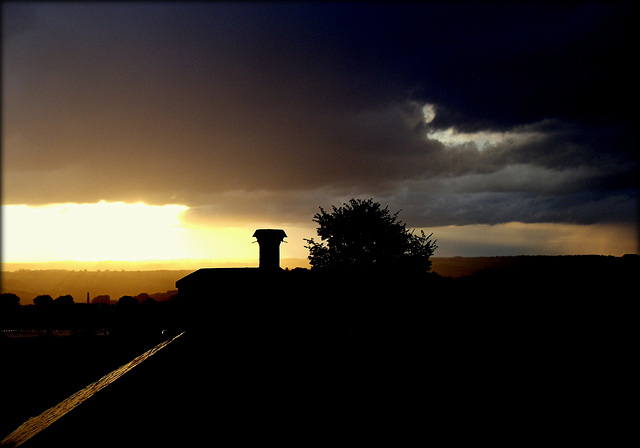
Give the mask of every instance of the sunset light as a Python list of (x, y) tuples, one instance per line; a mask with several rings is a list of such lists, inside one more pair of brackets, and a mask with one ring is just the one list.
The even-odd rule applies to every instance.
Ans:
[[(182, 205), (153, 206), (142, 203), (102, 202), (91, 204), (52, 204), (44, 206), (2, 205), (2, 259), (4, 263), (33, 263), (59, 261), (93, 262), (98, 261), (140, 262), (152, 260), (179, 261), (190, 260), (197, 265), (199, 260), (225, 261), (252, 265), (256, 263), (258, 250), (251, 237), (254, 229), (272, 224), (240, 222), (233, 226), (228, 224), (224, 226), (190, 221), (186, 218), (189, 207)], [(542, 223), (511, 223), (499, 225), (438, 226), (418, 229), (439, 236), (438, 256), (478, 256), (486, 254), (490, 246), (495, 255), (539, 254), (590, 254), (597, 253), (620, 256), (634, 251), (636, 244), (635, 227), (609, 224), (584, 226), (578, 225)], [(305, 266), (308, 253), (303, 238), (315, 237), (315, 227), (310, 215), (307, 225), (285, 225), (289, 238), (283, 246), (283, 257), (298, 259), (290, 267)]]
[[(638, 2), (54, 2), (2, 1), (2, 113), (0, 193), (0, 351), (5, 389), (0, 408), (0, 446), (16, 446), (35, 436), (32, 447), (193, 446), (210, 439), (293, 444), (316, 438), (362, 440), (363, 429), (376, 428), (372, 442), (424, 439), (422, 420), (414, 403), (427, 403), (452, 424), (441, 426), (445, 435), (467, 424), (457, 410), (493, 402), (506, 413), (470, 412), (470, 434), (492, 440), (509, 430), (550, 440), (561, 426), (573, 441), (576, 426), (564, 421), (600, 423), (615, 403), (590, 398), (606, 397), (629, 356), (633, 313), (619, 306), (634, 289), (640, 265), (640, 164), (637, 123), (629, 105), (637, 85), (635, 65)], [(127, 364), (136, 369), (102, 391), (100, 378), (119, 378)], [(539, 407), (542, 402), (550, 433), (540, 432)], [(425, 389), (424, 356), (433, 385)], [(608, 445), (612, 432), (606, 426), (598, 425)]]
[(425, 5), (289, 3), (230, 4), (214, 2), (106, 3), (4, 2), (3, 7), (2, 126), (3, 263), (114, 260), (256, 260), (258, 250), (251, 237), (256, 228), (283, 228), (289, 237), (282, 249), (283, 258), (307, 259), (304, 238), (315, 237), (314, 213), (354, 198), (371, 198), (396, 211), (408, 227), (431, 233), (439, 240), (435, 257), (597, 253), (617, 256), (638, 252), (638, 165), (635, 124), (625, 109), (612, 107), (610, 98), (625, 96), (635, 83), (632, 69), (609, 70), (629, 51), (635, 26), (630, 9), (617, 4), (583, 5)]
[(58, 260), (73, 260), (84, 261), (109, 259), (128, 261), (151, 259), (183, 258), (188, 256), (185, 229), (181, 228), (179, 216), (188, 207), (179, 205), (152, 206), (142, 203), (128, 204), (121, 202), (109, 203), (102, 201), (95, 204), (54, 204), (37, 207), (23, 205), (3, 206), (2, 214), (3, 224), (3, 262), (26, 262)]
[[(184, 212), (190, 208), (182, 205), (155, 206), (142, 203), (107, 202), (103, 201), (93, 204), (51, 204), (44, 206), (2, 205), (2, 259), (4, 263), (32, 263), (62, 261), (110, 261), (137, 262), (153, 260), (180, 261), (214, 260), (229, 262), (238, 262), (248, 260), (249, 265), (257, 262), (258, 247), (253, 242), (251, 235), (259, 224), (218, 226), (191, 222), (184, 218)], [(287, 227), (297, 244), (285, 245), (284, 256), (306, 258), (302, 238), (313, 236), (313, 222), (308, 228)]]

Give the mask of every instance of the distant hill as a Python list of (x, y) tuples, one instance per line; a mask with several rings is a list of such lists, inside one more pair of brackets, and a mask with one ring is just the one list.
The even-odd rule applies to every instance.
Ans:
[[(108, 295), (113, 302), (126, 294), (135, 297), (145, 292), (152, 297), (158, 293), (166, 295), (168, 291), (174, 291), (176, 281), (201, 267), (230, 267), (253, 266), (249, 264), (236, 261), (223, 264), (211, 264), (204, 262), (195, 268), (175, 270), (166, 269), (146, 270), (85, 270), (41, 269), (37, 270), (21, 269), (2, 273), (1, 291), (13, 293), (19, 296), (23, 305), (32, 304), (35, 297), (42, 294), (48, 294), (55, 298), (61, 295), (71, 294), (77, 303), (85, 303), (88, 292), (91, 299), (101, 295)], [(597, 273), (601, 271), (610, 273), (623, 266), (628, 267), (629, 263), (620, 264), (620, 262), (634, 260), (633, 266), (637, 265), (638, 255), (628, 255), (621, 257), (580, 255), (582, 256), (516, 256), (494, 257), (433, 257), (432, 270), (441, 276), (457, 278), (474, 275), (480, 272), (509, 272), (509, 275), (550, 270), (561, 271), (566, 273), (580, 271)], [(305, 259), (283, 259), (282, 267), (309, 267)], [(3, 269), (7, 269), (8, 265), (3, 265)]]
[(432, 270), (442, 276), (455, 278), (472, 275), (483, 269), (488, 269), (505, 268), (519, 263), (521, 257), (513, 256), (503, 256), (499, 257), (432, 257)]

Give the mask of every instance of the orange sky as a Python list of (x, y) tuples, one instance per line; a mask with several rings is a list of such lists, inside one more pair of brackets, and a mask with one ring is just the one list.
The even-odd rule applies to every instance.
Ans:
[(306, 259), (303, 239), (315, 236), (314, 213), (354, 198), (372, 198), (396, 212), (409, 228), (423, 229), (439, 240), (436, 256), (595, 253), (617, 255), (638, 251), (638, 160), (636, 123), (625, 108), (612, 105), (611, 98), (625, 98), (635, 87), (632, 53), (636, 26), (633, 4), (431, 4), (385, 4), (154, 2), (3, 2), (2, 7), (2, 262), (80, 260), (257, 259), (257, 247), (250, 238), (256, 228), (283, 228), (289, 236), (282, 257)]
[[(205, 260), (212, 262), (242, 260), (252, 265), (257, 262), (258, 248), (251, 236), (256, 228), (279, 226), (287, 231), (288, 237), (281, 247), (281, 258), (306, 259), (308, 254), (303, 238), (315, 237), (315, 224), (309, 220), (308, 226), (292, 225), (285, 223), (257, 223), (251, 226), (208, 227), (188, 222), (182, 218), (189, 207), (179, 205), (151, 206), (142, 203), (130, 204), (101, 202), (97, 204), (59, 204), (39, 207), (17, 206), (2, 206), (3, 234), (2, 259), (4, 263), (67, 261), (87, 262), (87, 266), (95, 266), (91, 262), (110, 260), (123, 261), (122, 267), (135, 268), (133, 262), (162, 261), (165, 267), (180, 268)], [(506, 223), (495, 225), (445, 226), (423, 229), (434, 234), (439, 246), (435, 256), (480, 256), (491, 250), (493, 255), (539, 254), (590, 254), (621, 255), (634, 252), (637, 244), (635, 228), (629, 226)], [(166, 263), (175, 259), (175, 266)]]

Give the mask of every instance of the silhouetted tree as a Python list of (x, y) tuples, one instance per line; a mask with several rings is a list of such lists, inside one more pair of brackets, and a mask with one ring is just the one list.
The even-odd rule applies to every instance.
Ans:
[(34, 305), (39, 308), (47, 308), (53, 305), (54, 301), (54, 299), (49, 295), (40, 295), (36, 297), (33, 300)]
[(134, 297), (127, 295), (120, 297), (116, 305), (119, 308), (130, 308), (130, 307), (138, 305), (138, 302)]
[(54, 302), (55, 305), (61, 307), (68, 307), (74, 304), (74, 299), (72, 296), (67, 294), (68, 295), (62, 295), (55, 299)]
[(320, 212), (315, 214), (313, 221), (318, 224), (317, 233), (323, 242), (317, 243), (313, 238), (307, 239), (310, 263), (313, 269), (350, 270), (386, 270), (420, 272), (428, 272), (431, 267), (431, 257), (437, 247), (435, 240), (431, 240), (432, 234), (426, 236), (423, 231), (419, 236), (407, 229), (405, 224), (397, 219), (399, 211), (393, 214), (371, 199), (364, 200), (352, 199), (338, 208), (333, 206), (333, 212), (329, 213), (320, 207)]
[(2, 293), (0, 296), (0, 312), (10, 312), (17, 311), (20, 306), (20, 298), (16, 294), (10, 293)]

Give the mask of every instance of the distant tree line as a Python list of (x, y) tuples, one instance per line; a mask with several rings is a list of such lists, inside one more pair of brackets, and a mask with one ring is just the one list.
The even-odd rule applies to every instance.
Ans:
[(20, 298), (14, 293), (0, 293), (0, 329), (72, 329), (88, 335), (107, 328), (112, 335), (157, 335), (164, 330), (179, 327), (182, 314), (182, 305), (174, 291), (169, 300), (160, 301), (145, 293), (135, 297), (128, 295), (120, 297), (116, 303), (76, 303), (71, 295), (61, 295), (55, 299), (48, 295), (39, 295), (33, 299), (33, 305), (20, 305)]
[[(163, 293), (153, 293), (155, 294), (142, 293), (135, 296), (125, 295), (116, 301), (111, 301), (109, 295), (100, 295), (96, 296), (91, 300), (91, 304), (119, 304), (121, 301), (130, 302), (132, 298), (137, 303), (166, 301), (172, 301), (177, 300), (178, 294), (176, 290)], [(44, 295), (39, 295), (33, 299), (33, 305), (39, 308), (57, 307), (61, 308), (70, 306), (77, 303), (84, 304), (83, 302), (76, 302), (74, 298), (70, 294), (62, 295), (53, 300), (52, 296), (46, 294)], [(18, 295), (11, 293), (2, 293), (0, 296), (0, 310), (7, 311), (13, 311), (19, 308), (21, 301)]]

